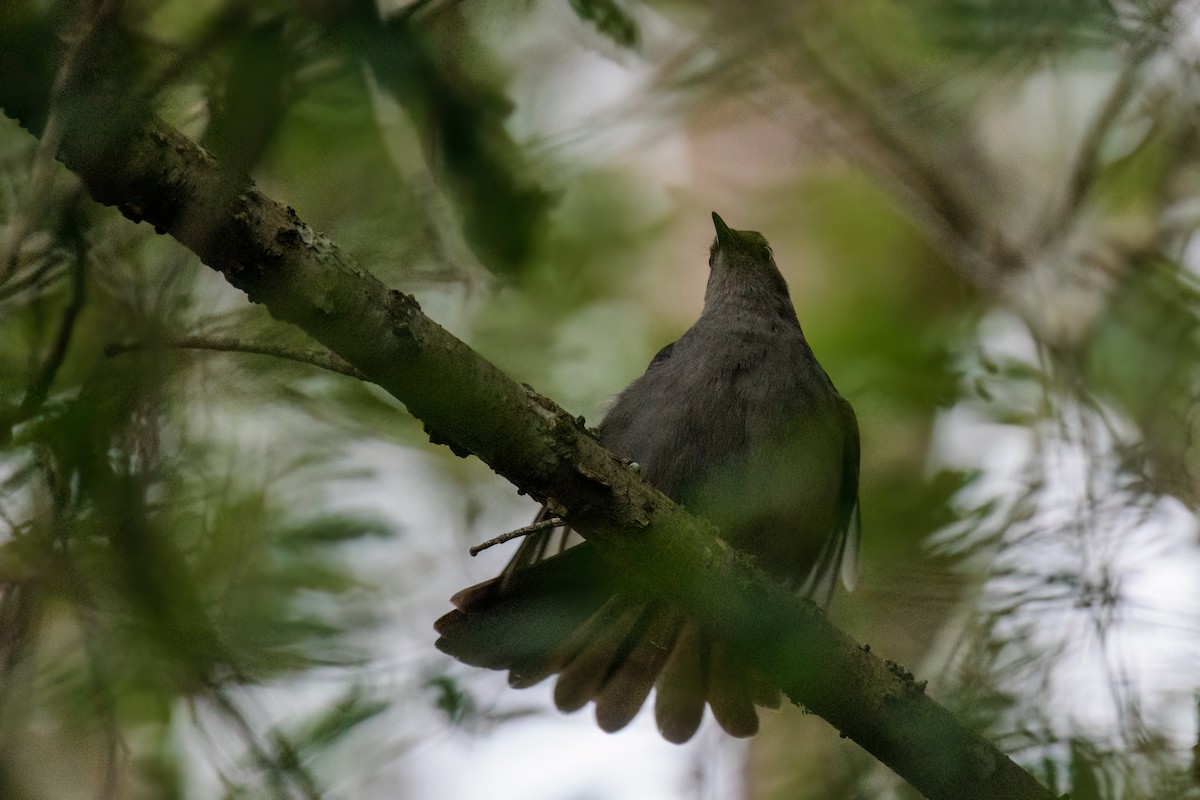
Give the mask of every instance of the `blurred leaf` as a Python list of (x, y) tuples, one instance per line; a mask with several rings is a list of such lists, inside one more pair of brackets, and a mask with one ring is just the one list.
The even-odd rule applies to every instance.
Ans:
[(1147, 127), (1129, 150), (1102, 167), (1099, 173), (1095, 190), (1097, 201), (1109, 212), (1119, 212), (1131, 209), (1144, 213), (1153, 213), (1154, 206), (1160, 200), (1169, 181), (1176, 176), (1182, 156), (1194, 150), (1194, 130), (1190, 119), (1182, 120), (1159, 112), (1151, 119), (1140, 120)]
[(295, 737), (296, 744), (304, 751), (319, 752), (336, 743), (358, 726), (374, 718), (388, 709), (389, 704), (379, 700), (371, 700), (367, 698), (363, 689), (356, 686), (351, 689), (327, 709), (305, 724)]
[(921, 0), (912, 8), (925, 22), (934, 38), (949, 50), (984, 59), (993, 64), (1002, 61), (1029, 60), (1086, 50), (1097, 50), (1110, 47), (1124, 39), (1124, 31), (1116, 6), (1108, 0), (1061, 0), (1045, 4), (1036, 0)]
[(458, 726), (462, 725), (477, 714), (477, 705), (472, 695), (461, 686), (453, 677), (446, 675), (439, 675), (429, 680), (427, 685), (434, 693), (434, 704), (436, 708), (444, 713), (451, 724)]
[(281, 543), (288, 548), (304, 548), (314, 545), (339, 544), (365, 537), (387, 537), (393, 533), (383, 522), (369, 523), (364, 520), (339, 517), (327, 517), (302, 521), (294, 526), (281, 532)]
[[(951, 405), (959, 397), (958, 379), (949, 349), (963, 327), (963, 315), (969, 313), (961, 285), (946, 279), (947, 268), (928, 248), (911, 224), (878, 189), (858, 176), (834, 169), (810, 173), (786, 200), (804, 222), (805, 231), (829, 263), (837, 265), (838, 271), (855, 279), (845, 282), (855, 293), (805, 308), (805, 296), (796, 290), (798, 310), (807, 330), (823, 327), (836, 331), (839, 338), (822, 342), (822, 360), (832, 364), (843, 360), (856, 382), (886, 394), (889, 407), (927, 417), (934, 409)], [(855, 398), (855, 387), (840, 377), (838, 387)], [(843, 315), (853, 315), (853, 324), (838, 324)], [(912, 325), (914, 312), (922, 314), (922, 325)]]
[(570, 0), (570, 5), (580, 19), (591, 23), (600, 31), (622, 47), (630, 48), (637, 46), (639, 35), (636, 23), (625, 8), (615, 0)]
[(250, 172), (273, 141), (289, 103), (295, 65), (284, 39), (286, 20), (283, 16), (272, 16), (253, 26), (235, 45), (220, 101), (213, 103), (214, 108), (205, 143), (236, 172)]
[(1070, 744), (1070, 765), (1069, 772), (1071, 784), (1070, 797), (1074, 800), (1110, 800), (1112, 794), (1102, 791), (1098, 757), (1087, 744), (1077, 739), (1073, 739)]
[(427, 15), (402, 15), (381, 23), (369, 3), (363, 5), (361, 15), (339, 30), (346, 51), (364, 59), (382, 87), (404, 107), (421, 134), (426, 158), (434, 174), (446, 183), (462, 215), (465, 235), (485, 265), (501, 273), (511, 274), (524, 267), (533, 238), (551, 205), (551, 196), (530, 178), (531, 167), (503, 125), (512, 108), (501, 81), (503, 73), (466, 25), (458, 7), (452, 4)]
[(1196, 489), (1189, 477), (1197, 466), (1190, 448), (1196, 387), (1200, 384), (1200, 319), (1196, 316), (1200, 303), (1200, 289), (1191, 273), (1174, 262), (1152, 259), (1141, 261), (1124, 282), (1104, 318), (1099, 321), (1083, 363), (1096, 392), (1130, 416), (1142, 430), (1151, 472), (1159, 478), (1161, 490), (1177, 493), (1188, 503)]

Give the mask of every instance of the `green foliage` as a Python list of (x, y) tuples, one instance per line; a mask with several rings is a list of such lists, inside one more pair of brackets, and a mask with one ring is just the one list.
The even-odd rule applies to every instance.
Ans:
[(1121, 287), (1107, 314), (1099, 322), (1083, 364), (1092, 384), (1105, 400), (1113, 404), (1139, 426), (1144, 448), (1131, 452), (1124, 465), (1136, 479), (1147, 479), (1160, 490), (1175, 494), (1191, 504), (1196, 489), (1184, 478), (1195, 468), (1195, 456), (1189, 444), (1194, 431), (1194, 400), (1200, 379), (1195, 366), (1200, 363), (1200, 324), (1196, 312), (1200, 299), (1200, 290), (1194, 276), (1175, 262), (1152, 259), (1140, 262)]
[(302, 753), (309, 751), (319, 753), (337, 742), (365, 723), (376, 718), (388, 709), (388, 704), (370, 698), (365, 690), (359, 687), (352, 687), (345, 695), (302, 727), (300, 731), (292, 737), (298, 750)]
[[(808, 336), (842, 393), (855, 403), (863, 435), (863, 579), (833, 612), (876, 651), (932, 674), (931, 692), (1041, 775), (1049, 787), (1084, 800), (1178, 798), (1196, 790), (1180, 746), (1134, 701), (1111, 730), (1084, 729), (1050, 692), (1050, 675), (1077, 652), (1078, 616), (1103, 640), (1129, 610), (1118, 556), (1167, 495), (1197, 505), (1194, 424), (1200, 360), (1195, 269), (1196, 91), (1173, 4), (1154, 2), (937, 0), (762, 5), (667, 3), (648, 9), (618, 0), (555, 0), (558, 18), (531, 4), (411, 3), (383, 18), (371, 2), (171, 3), (130, 3), (97, 30), (80, 86), (113, 88), (168, 119), (333, 238), (390, 286), (422, 292), (422, 306), (504, 368), (588, 418), (693, 318), (700, 296), (706, 240), (674, 246), (694, 207), (730, 206), (771, 238)], [(327, 755), (379, 737), (393, 756), (411, 745), (396, 729), (418, 728), (411, 741), (487, 734), (530, 709), (504, 710), (432, 653), (423, 598), (440, 576), (432, 546), (454, 529), (491, 534), (486, 469), (442, 456), (400, 404), (373, 385), (272, 356), (180, 348), (182, 338), (311, 351), (316, 345), (231, 290), (173, 242), (96, 205), (27, 133), (5, 120), (0, 127), (0, 797), (96, 796), (118, 774), (156, 797), (197, 797), (196, 761), (210, 759), (227, 797), (333, 796), (341, 766)], [(50, 118), (51, 80), (84, 30), (81, 4), (17, 2), (0, 4), (0, 70), (18, 85), (4, 111), (41, 132)], [(750, 784), (787, 786), (788, 797), (887, 793), (860, 752), (822, 750), (821, 737), (800, 731), (806, 748), (755, 743)], [(438, 519), (401, 537), (373, 511), (371, 464), (416, 452), (427, 483), (381, 487), (402, 508), (437, 495)], [(593, 114), (528, 142), (512, 132), (517, 98), (534, 98), (521, 114), (522, 131), (606, 93), (613, 77), (642, 87), (612, 111), (613, 122), (641, 130), (623, 150), (603, 142)], [(376, 661), (380, 621), (403, 622), (427, 635), (400, 666)], [(1106, 123), (1093, 104), (1055, 103), (1079, 89), (1082, 76), (1100, 93), (1127, 80), (1131, 93)], [(574, 39), (586, 25), (620, 47), (619, 63), (592, 74)], [(327, 684), (323, 702), (268, 720), (254, 701), (263, 688), (305, 698)], [(367, 564), (383, 541), (411, 570), (379, 580)], [(537, 106), (577, 70), (583, 76), (562, 109)], [(641, 150), (671, 136), (680, 163), (652, 163)], [(174, 738), (232, 740), (224, 760)], [(1180, 649), (1196, 637), (1195, 615), (1172, 620)], [(770, 737), (802, 730), (785, 712)], [(1020, 97), (1056, 112), (1020, 116)]]
[(248, 172), (259, 162), (265, 150), (275, 138), (280, 124), (289, 104), (290, 84), (294, 81), (295, 65), (285, 39), (285, 20), (281, 17), (271, 17), (252, 26), (236, 44), (226, 75), (219, 103), (214, 103), (214, 112), (206, 134), (206, 146), (235, 169)]
[[(197, 362), (155, 347), (189, 325), (196, 291), (207, 291), (195, 265), (145, 228), (133, 228), (109, 210), (80, 209), (72, 192), (57, 181), (37, 188), (36, 203), (7, 202), (0, 211), (26, 238), (14, 241), (14, 270), (0, 287), (0, 469), (4, 484), (0, 507), (0, 615), (6, 622), (0, 641), (0, 762), (21, 786), (28, 782), (28, 748), (75, 746), (81, 759), (105, 743), (119, 751), (135, 741), (163, 739), (177, 719), (181, 702), (216, 707), (232, 723), (242, 712), (225, 695), (232, 688), (296, 679), (314, 669), (356, 664), (363, 658), (359, 638), (375, 624), (362, 581), (349, 570), (340, 554), (357, 542), (391, 532), (391, 526), (359, 515), (329, 513), (311, 486), (340, 479), (335, 448), (326, 445), (318, 457), (276, 448), (268, 479), (240, 461), (233, 446), (196, 426)], [(185, 783), (177, 750), (136, 746), (131, 754), (141, 776), (162, 796), (180, 796)], [(337, 735), (378, 712), (380, 703), (359, 696), (335, 706), (335, 714), (314, 728), (310, 749), (330, 746)], [(285, 765), (283, 745), (258, 768), (298, 774), (305, 764)], [(106, 345), (131, 341), (144, 345), (138, 352), (108, 357)], [(28, 151), (6, 149), (5, 172), (15, 175)], [(44, 721), (36, 738), (21, 733), (30, 714)], [(270, 383), (261, 383), (257, 403), (270, 402)], [(110, 759), (109, 774), (119, 777), (124, 761)], [(226, 414), (238, 403), (236, 391), (226, 399)], [(63, 778), (63, 786), (88, 778)], [(32, 216), (42, 206), (55, 212)]]
[(522, 152), (503, 126), (512, 108), (501, 84), (503, 75), (489, 53), (474, 37), (460, 10), (451, 5), (427, 17), (402, 16), (380, 22), (370, 4), (360, 4), (361, 13), (346, 16), (331, 32), (340, 49), (367, 64), (380, 87), (398, 101), (418, 131), (427, 161), (435, 175), (449, 189), (462, 216), (465, 235), (483, 262), (505, 275), (518, 272), (524, 264), (535, 232), (551, 204), (551, 196), (531, 179)]
[(1104, 800), (1113, 796), (1113, 792), (1102, 790), (1102, 773), (1099, 761), (1099, 757), (1087, 743), (1073, 739), (1070, 745), (1071, 755), (1069, 776), (1070, 776), (1070, 795), (1077, 800)]
[(428, 686), (433, 691), (435, 699), (434, 704), (437, 709), (445, 714), (451, 724), (458, 725), (474, 717), (477, 713), (475, 700), (455, 679), (447, 675), (440, 675), (430, 679)]
[[(1118, 6), (1106, 0), (1067, 0), (1051, 3), (1042, 3), (1030, 0), (923, 0), (916, 7), (917, 14), (929, 21), (932, 34), (945, 48), (994, 63), (999, 59), (1022, 60), (1037, 59), (1060, 54), (1070, 55), (1080, 51), (1108, 49), (1122, 41), (1126, 36)], [(1130, 5), (1150, 7), (1151, 3), (1142, 2)]]
[(580, 19), (589, 22), (621, 47), (635, 47), (638, 42), (638, 26), (627, 10), (614, 0), (570, 0), (570, 5)]
[[(796, 188), (797, 196), (787, 198), (823, 257), (853, 279), (853, 296), (843, 295), (841, 304), (815, 303), (808, 309), (803, 294), (797, 300), (807, 328), (829, 327), (839, 335), (834, 341), (820, 343), (833, 363), (846, 357), (845, 371), (858, 387), (888, 387), (887, 406), (924, 415), (950, 404), (955, 397), (958, 377), (951, 359), (960, 332), (974, 309), (963, 301), (968, 289), (951, 278), (948, 267), (931, 252), (912, 227), (876, 188), (862, 181), (859, 176), (840, 171), (816, 172)], [(908, 327), (918, 307), (926, 324), (908, 336), (891, 336), (889, 332)], [(849, 326), (834, 325), (834, 315), (854, 313), (860, 324)]]

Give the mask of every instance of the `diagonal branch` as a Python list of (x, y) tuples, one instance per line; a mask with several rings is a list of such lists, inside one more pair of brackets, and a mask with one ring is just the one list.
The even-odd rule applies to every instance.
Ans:
[[(830, 624), (817, 608), (774, 583), (713, 535), (711, 526), (681, 509), (599, 445), (581, 422), (529, 388), (516, 383), (421, 312), (413, 297), (388, 288), (330, 241), (304, 224), (293, 210), (263, 195), (245, 178), (228, 172), (207, 152), (153, 116), (105, 126), (122, 104), (117, 97), (80, 97), (65, 122), (58, 157), (82, 179), (93, 198), (174, 237), (277, 318), (298, 326), (406, 405), (436, 440), (460, 455), (473, 454), (568, 521), (637, 586), (685, 606), (712, 631), (752, 659), (790, 695), (887, 764), (929, 798), (948, 800), (971, 797), (1005, 800), (1051, 800), (1051, 793), (983, 738), (963, 727), (897, 664), (885, 662)], [(44, 112), (31, 101), (27, 64), (16, 69), (0, 55), (0, 106), (36, 131)]]

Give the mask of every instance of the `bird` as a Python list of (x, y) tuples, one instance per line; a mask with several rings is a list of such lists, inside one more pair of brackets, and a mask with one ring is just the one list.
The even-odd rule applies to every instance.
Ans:
[[(709, 253), (709, 272), (702, 313), (685, 334), (656, 353), (643, 374), (617, 396), (596, 430), (599, 441), (614, 454), (636, 465), (645, 479), (688, 510), (712, 521), (727, 544), (751, 556), (763, 571), (797, 593), (827, 608), (839, 577), (852, 590), (861, 533), (858, 493), (860, 448), (857, 418), (816, 358), (802, 330), (784, 278), (765, 237), (756, 231), (732, 229), (713, 211), (715, 234)], [(686, 743), (700, 726), (706, 705), (725, 732), (736, 737), (754, 736), (760, 726), (756, 706), (779, 708), (782, 694), (752, 663), (708, 631), (684, 609), (627, 587), (595, 548), (565, 524), (529, 533), (499, 576), (461, 590), (451, 598), (454, 609), (435, 621), (436, 647), (469, 665), (508, 671), (510, 686), (523, 689), (557, 674), (553, 700), (560, 711), (574, 712), (594, 701), (598, 727), (612, 733), (628, 725), (655, 689), (655, 714), (660, 734), (671, 743)], [(536, 519), (550, 519), (544, 507)]]

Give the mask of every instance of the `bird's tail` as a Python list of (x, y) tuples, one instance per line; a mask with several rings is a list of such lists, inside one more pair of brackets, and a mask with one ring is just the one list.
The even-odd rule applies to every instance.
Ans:
[(601, 560), (584, 544), (520, 570), (503, 582), (498, 578), (462, 590), (451, 599), (456, 608), (435, 622), (439, 649), (471, 665), (510, 671), (509, 684), (518, 688), (529, 687), (554, 674), (559, 675), (554, 694), (557, 707), (564, 712), (576, 711), (594, 700), (599, 727), (609, 732), (618, 731), (631, 721), (656, 686), (656, 719), (664, 738), (681, 744), (691, 738), (700, 724), (706, 702), (723, 728), (733, 736), (746, 737), (758, 732), (755, 704), (778, 708), (780, 692), (761, 679), (724, 645), (711, 639), (678, 610), (660, 601), (635, 600), (616, 593)]

